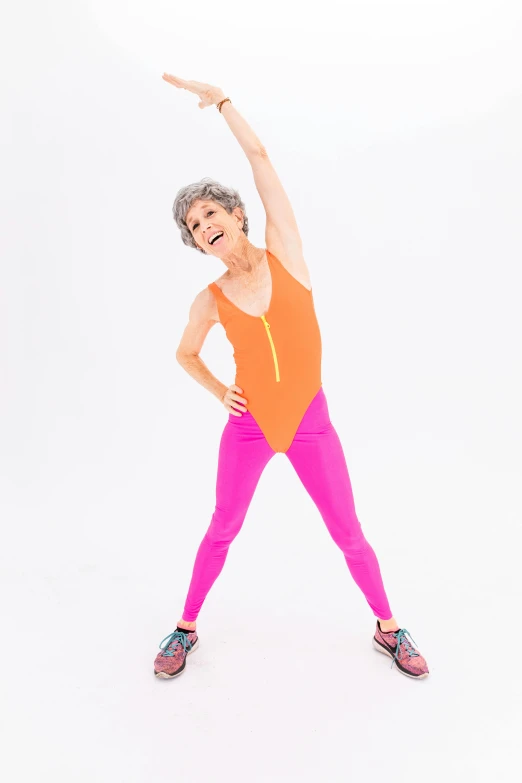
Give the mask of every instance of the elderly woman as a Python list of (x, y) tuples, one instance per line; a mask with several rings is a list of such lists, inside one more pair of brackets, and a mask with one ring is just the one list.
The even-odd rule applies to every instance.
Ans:
[[(355, 510), (351, 484), (341, 443), (330, 418), (321, 378), (321, 338), (314, 305), (309, 271), (304, 259), (301, 240), (292, 207), (263, 145), (223, 91), (215, 86), (164, 74), (165, 82), (198, 95), (200, 109), (215, 105), (247, 156), (266, 215), (265, 248), (255, 247), (248, 239), (249, 226), (244, 203), (236, 191), (207, 178), (182, 188), (177, 194), (172, 211), (183, 242), (200, 253), (220, 258), (227, 270), (195, 297), (176, 355), (183, 368), (218, 399), (228, 413), (219, 448), (215, 508), (207, 531), (198, 549), (184, 608), (175, 631), (163, 639), (153, 667), (157, 677), (172, 678), (184, 672), (187, 655), (198, 646), (196, 621), (205, 598), (223, 568), (229, 547), (241, 528), (263, 469), (278, 451), (287, 456), (318, 509), (333, 540), (342, 552), (350, 572), (377, 620), (372, 646), (392, 659), (400, 673), (419, 680), (429, 675), (426, 662), (393, 617), (385, 592), (376, 555), (364, 535)], [(212, 375), (198, 354), (210, 329), (220, 322), (235, 351), (236, 382), (228, 387)]]

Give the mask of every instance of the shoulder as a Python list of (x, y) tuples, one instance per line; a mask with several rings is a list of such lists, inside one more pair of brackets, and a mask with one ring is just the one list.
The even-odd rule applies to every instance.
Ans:
[[(228, 270), (219, 277), (210, 284), (208, 285), (215, 285), (221, 290), (223, 290), (223, 285), (230, 277)], [(207, 289), (213, 297), (213, 292), (208, 286)]]
[(207, 286), (196, 295), (190, 307), (189, 320), (195, 323), (219, 322), (219, 317), (216, 302), (214, 295), (210, 288)]

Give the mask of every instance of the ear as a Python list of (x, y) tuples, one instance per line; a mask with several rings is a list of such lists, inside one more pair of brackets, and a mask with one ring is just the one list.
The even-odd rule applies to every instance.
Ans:
[(238, 224), (241, 229), (243, 228), (244, 220), (244, 216), (242, 211), (240, 207), (235, 207), (232, 212), (233, 215), (235, 215), (237, 220), (238, 220)]

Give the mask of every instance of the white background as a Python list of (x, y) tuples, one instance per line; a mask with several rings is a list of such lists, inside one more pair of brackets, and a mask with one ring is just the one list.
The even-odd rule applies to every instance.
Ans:
[[(521, 343), (522, 12), (515, 2), (427, 2), (182, 2), (33, 2), (12, 3), (2, 23), (1, 505), (1, 770), (6, 781), (148, 782), (154, 780), (241, 783), (304, 781), (518, 781), (515, 739), (521, 729), (520, 608)], [(218, 444), (228, 413), (180, 368), (174, 356), (194, 295), (223, 271), (222, 263), (183, 246), (170, 212), (175, 194), (184, 185), (208, 175), (239, 189), (246, 203), (253, 244), (264, 246), (264, 219), (247, 160), (216, 108), (198, 109), (196, 97), (164, 83), (163, 71), (221, 86), (263, 141), (294, 204), (305, 248), (323, 340), (323, 386), (348, 462), (359, 519), (378, 556), (392, 609), (428, 660), (431, 676), (420, 683), (405, 678), (370, 647), (375, 619), (285, 455), (276, 455), (263, 474), (241, 533), (198, 619), (201, 646), (176, 681), (155, 680), (151, 671), (160, 640), (172, 631), (181, 613), (195, 554), (213, 511)], [(223, 330), (214, 328), (201, 356), (222, 383), (234, 383), (233, 358)]]

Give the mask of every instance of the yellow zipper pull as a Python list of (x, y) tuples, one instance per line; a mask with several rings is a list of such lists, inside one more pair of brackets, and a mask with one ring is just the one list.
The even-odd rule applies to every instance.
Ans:
[(274, 362), (276, 375), (276, 381), (279, 382), (280, 380), (279, 370), (276, 352), (275, 353), (275, 348), (272, 337), (270, 331), (270, 324), (266, 320), (265, 316), (261, 316), (265, 326), (267, 335), (269, 339), (271, 345)]

